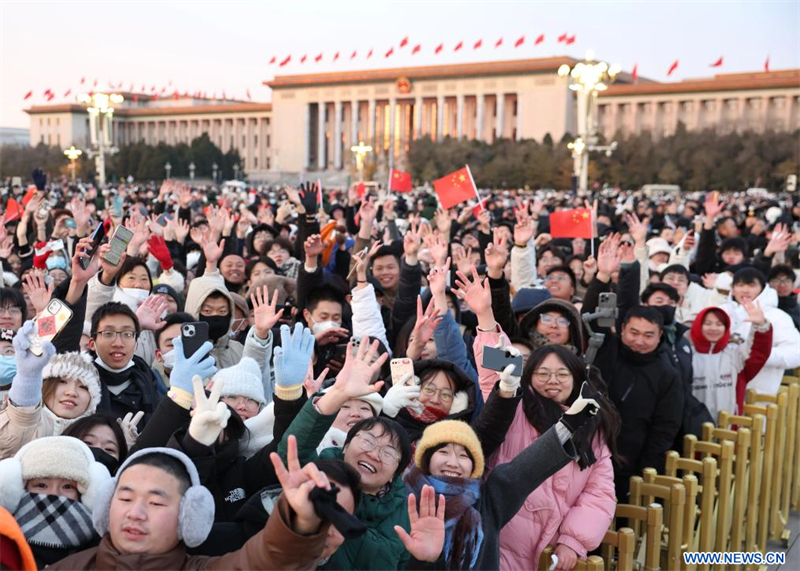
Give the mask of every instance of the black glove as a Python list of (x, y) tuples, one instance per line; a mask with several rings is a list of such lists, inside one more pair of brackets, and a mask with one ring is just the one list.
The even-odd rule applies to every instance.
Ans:
[(46, 185), (47, 177), (44, 171), (39, 168), (37, 168), (32, 171), (31, 175), (34, 183), (39, 191), (44, 191)]
[(561, 421), (570, 431), (573, 434), (590, 420), (597, 413), (600, 408), (598, 401), (600, 393), (592, 393), (588, 383), (584, 381), (581, 387), (579, 396), (565, 413), (561, 416)]
[(367, 529), (365, 525), (357, 518), (339, 505), (336, 499), (339, 489), (335, 484), (331, 483), (331, 490), (326, 490), (316, 486), (310, 493), (309, 497), (314, 507), (316, 514), (321, 520), (329, 522), (339, 531), (346, 540), (357, 538), (366, 533)]
[(299, 193), (301, 198), (301, 202), (306, 211), (310, 215), (315, 214), (319, 208), (317, 200), (318, 196), (318, 191), (317, 184), (315, 183), (306, 182), (300, 186)]

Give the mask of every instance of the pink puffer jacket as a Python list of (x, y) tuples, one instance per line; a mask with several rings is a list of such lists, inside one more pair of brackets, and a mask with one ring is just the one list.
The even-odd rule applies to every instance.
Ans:
[[(610, 525), (616, 506), (614, 477), (610, 451), (605, 443), (596, 438), (593, 449), (597, 462), (583, 471), (576, 462), (571, 462), (547, 480), (529, 495), (522, 509), (501, 531), (500, 539), (501, 553), (500, 570), (507, 571), (538, 568), (538, 558), (547, 545), (564, 544), (577, 552), (579, 558), (585, 558), (588, 552), (598, 547)], [(508, 462), (539, 437), (539, 432), (527, 421), (521, 402), (517, 409), (514, 420), (503, 444), (488, 460), (488, 469)], [(483, 346), (496, 344), (502, 332), (479, 332), (474, 345), (481, 387), (486, 398), (497, 380), (497, 373), (480, 367)]]

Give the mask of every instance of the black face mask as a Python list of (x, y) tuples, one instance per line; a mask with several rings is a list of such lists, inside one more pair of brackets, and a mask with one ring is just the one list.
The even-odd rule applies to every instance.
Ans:
[(235, 293), (239, 293), (240, 289), (242, 288), (243, 284), (235, 284), (225, 279), (224, 282), (226, 286), (229, 291)]
[(659, 306), (651, 306), (659, 312), (662, 316), (665, 325), (669, 325), (673, 323), (675, 317), (676, 307), (668, 305), (663, 305)]
[(221, 316), (206, 316), (200, 315), (200, 321), (203, 322), (208, 323), (209, 327), (209, 338), (214, 341), (216, 341), (226, 335), (227, 335), (230, 328), (231, 319), (229, 315)]
[(113, 477), (119, 467), (119, 460), (115, 458), (100, 448), (90, 447), (90, 449), (96, 461), (104, 465), (108, 470)]

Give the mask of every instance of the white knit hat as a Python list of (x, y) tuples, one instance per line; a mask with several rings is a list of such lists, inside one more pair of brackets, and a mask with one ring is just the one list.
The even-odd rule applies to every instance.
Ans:
[(91, 509), (99, 487), (111, 477), (105, 466), (96, 461), (89, 447), (77, 438), (65, 436), (52, 436), (36, 439), (23, 446), (13, 457), (0, 462), (0, 505), (13, 513), (17, 508), (25, 492), (25, 481), (38, 478), (61, 478), (76, 481), (81, 498), (81, 502)]
[(42, 380), (57, 378), (78, 380), (87, 388), (90, 394), (90, 403), (87, 409), (87, 414), (93, 414), (101, 400), (101, 387), (98, 373), (89, 355), (76, 352), (69, 352), (55, 355), (44, 368), (42, 372)]
[(223, 379), (224, 385), (220, 394), (221, 397), (235, 396), (244, 396), (257, 402), (262, 405), (266, 404), (266, 400), (262, 378), (262, 370), (254, 359), (245, 357), (237, 365), (219, 370), (212, 378), (212, 383)]
[(646, 243), (648, 250), (648, 254), (651, 258), (654, 254), (663, 253), (670, 254), (672, 250), (669, 244), (666, 239), (658, 237), (649, 239)]

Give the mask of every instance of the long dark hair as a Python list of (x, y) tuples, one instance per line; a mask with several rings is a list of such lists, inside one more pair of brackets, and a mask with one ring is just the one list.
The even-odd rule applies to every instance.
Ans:
[(570, 406), (578, 396), (583, 381), (587, 380), (593, 391), (602, 394), (599, 399), (600, 411), (596, 417), (577, 431), (572, 439), (579, 456), (578, 462), (583, 470), (594, 462), (591, 445), (595, 438), (603, 439), (613, 455), (617, 455), (616, 442), (620, 429), (620, 420), (617, 410), (607, 395), (607, 389), (598, 369), (592, 366), (587, 369), (582, 359), (561, 345), (547, 345), (536, 350), (528, 359), (522, 374), (523, 396), (523, 410), (528, 421), (539, 433), (543, 433), (555, 424), (563, 414), (561, 406), (553, 400), (545, 397), (536, 392), (532, 385), (533, 374), (547, 356), (553, 354), (562, 361), (573, 377), (573, 386), (571, 394), (563, 404)]
[(120, 465), (127, 458), (129, 451), (123, 432), (121, 428), (114, 418), (107, 413), (97, 412), (97, 413), (84, 417), (78, 419), (67, 427), (62, 434), (64, 436), (71, 436), (81, 440), (96, 426), (100, 425), (109, 427), (112, 431), (117, 441), (117, 445)]

